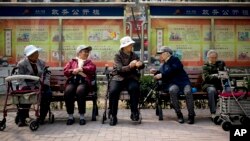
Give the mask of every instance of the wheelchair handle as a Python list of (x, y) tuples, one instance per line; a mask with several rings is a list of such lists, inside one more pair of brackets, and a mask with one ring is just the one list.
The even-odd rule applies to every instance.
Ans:
[(30, 75), (11, 75), (13, 76), (9, 76), (5, 78), (5, 81), (9, 82), (15, 80), (22, 80), (26, 79), (38, 81), (41, 79), (39, 77)]
[(19, 67), (14, 67), (11, 72), (11, 75), (14, 75), (16, 71), (18, 68)]
[(45, 76), (47, 74), (51, 74), (51, 71), (47, 68), (49, 68), (49, 66), (45, 66), (44, 70), (43, 68), (44, 72), (43, 70), (43, 76)]

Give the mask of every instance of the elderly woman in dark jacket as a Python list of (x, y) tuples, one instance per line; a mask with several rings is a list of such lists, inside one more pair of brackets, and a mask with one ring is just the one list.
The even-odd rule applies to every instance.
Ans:
[(217, 60), (218, 56), (217, 52), (214, 50), (209, 50), (207, 54), (208, 61), (203, 65), (203, 72), (202, 79), (203, 77), (202, 89), (208, 93), (208, 102), (210, 109), (211, 114), (211, 118), (213, 118), (215, 117), (216, 109), (216, 104), (217, 90), (221, 90), (222, 88), (221, 80), (218, 77), (218, 71), (221, 70), (221, 71), (224, 70), (225, 65), (226, 64), (222, 61)]
[(144, 64), (140, 61), (139, 62), (139, 57), (133, 52), (132, 51), (133, 44), (136, 43), (128, 36), (124, 37), (120, 40), (120, 48), (119, 53), (115, 54), (114, 63), (114, 67), (112, 72), (113, 76), (111, 81), (109, 90), (110, 92), (109, 99), (110, 103), (109, 105), (111, 117), (110, 121), (110, 125), (113, 126), (117, 124), (117, 119), (118, 103), (120, 95), (120, 93), (125, 87), (130, 95), (131, 114), (131, 118), (134, 122), (135, 121), (139, 120), (139, 114), (138, 107), (140, 91), (139, 82), (139, 76), (140, 78), (139, 70), (144, 68)]
[(160, 79), (164, 82), (162, 87), (164, 92), (169, 92), (170, 94), (171, 101), (177, 115), (179, 124), (180, 123), (184, 123), (184, 118), (179, 106), (178, 95), (179, 95), (179, 91), (181, 91), (185, 94), (186, 98), (186, 102), (188, 111), (188, 122), (189, 124), (193, 124), (195, 115), (194, 108), (193, 97), (191, 91), (191, 83), (188, 76), (183, 67), (183, 65), (180, 60), (176, 57), (171, 55), (173, 53), (171, 49), (167, 47), (162, 47), (160, 52), (158, 53), (161, 53), (161, 60), (163, 63), (159, 70), (160, 71), (152, 70), (150, 72), (155, 74), (154, 78), (156, 79)]
[(84, 45), (81, 45), (77, 47), (76, 51), (77, 57), (71, 60), (65, 65), (64, 70), (64, 74), (67, 78), (68, 76), (68, 81), (66, 82), (66, 86), (64, 94), (65, 101), (67, 112), (69, 116), (66, 124), (68, 125), (72, 125), (75, 121), (74, 116), (73, 118), (74, 108), (74, 101), (75, 97), (76, 97), (78, 105), (79, 115), (80, 113), (80, 119), (79, 124), (84, 126), (86, 122), (84, 118), (86, 103), (86, 95), (90, 92), (91, 88), (91, 81), (94, 80), (96, 73), (96, 67), (94, 63), (90, 60), (88, 58), (89, 54), (92, 49), (92, 47)]

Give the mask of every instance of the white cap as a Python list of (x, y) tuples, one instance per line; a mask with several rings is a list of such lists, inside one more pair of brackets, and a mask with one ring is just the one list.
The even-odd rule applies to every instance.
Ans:
[(25, 47), (24, 51), (24, 55), (27, 57), (31, 55), (35, 52), (37, 51), (41, 51), (42, 49), (37, 47), (33, 45), (29, 45)]
[(78, 54), (81, 50), (85, 49), (89, 49), (91, 52), (92, 48), (93, 47), (84, 45), (79, 45), (76, 50), (76, 54)]
[(130, 36), (126, 36), (120, 39), (120, 49), (125, 47), (131, 44), (134, 44), (136, 42), (132, 40)]

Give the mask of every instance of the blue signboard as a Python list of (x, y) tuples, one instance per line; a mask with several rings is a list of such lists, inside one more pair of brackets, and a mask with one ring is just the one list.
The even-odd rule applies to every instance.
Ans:
[(67, 6), (62, 7), (58, 6), (52, 7), (35, 7), (17, 6), (13, 7), (9, 6), (5, 7), (0, 7), (0, 15), (1, 17), (12, 16), (50, 16), (54, 17), (61, 16), (124, 16), (124, 7), (79, 7), (81, 6), (75, 7), (65, 7)]
[(249, 17), (250, 15), (250, 7), (229, 7), (203, 6), (151, 6), (150, 9), (150, 15), (155, 16), (229, 16), (245, 16)]

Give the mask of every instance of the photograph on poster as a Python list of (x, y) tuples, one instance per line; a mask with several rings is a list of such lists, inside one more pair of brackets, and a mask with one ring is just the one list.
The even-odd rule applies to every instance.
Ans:
[(93, 42), (98, 41), (96, 42), (111, 41), (117, 41), (120, 37), (120, 35), (119, 26), (114, 26), (104, 25), (96, 26), (88, 25), (87, 28), (87, 37), (89, 42)]
[(235, 37), (234, 26), (235, 25), (215, 25), (215, 41), (220, 42), (234, 42)]
[(240, 61), (250, 61), (250, 46), (247, 44), (238, 44), (237, 47), (237, 60)]
[(241, 41), (250, 41), (250, 37), (249, 32), (238, 32), (238, 40)]

